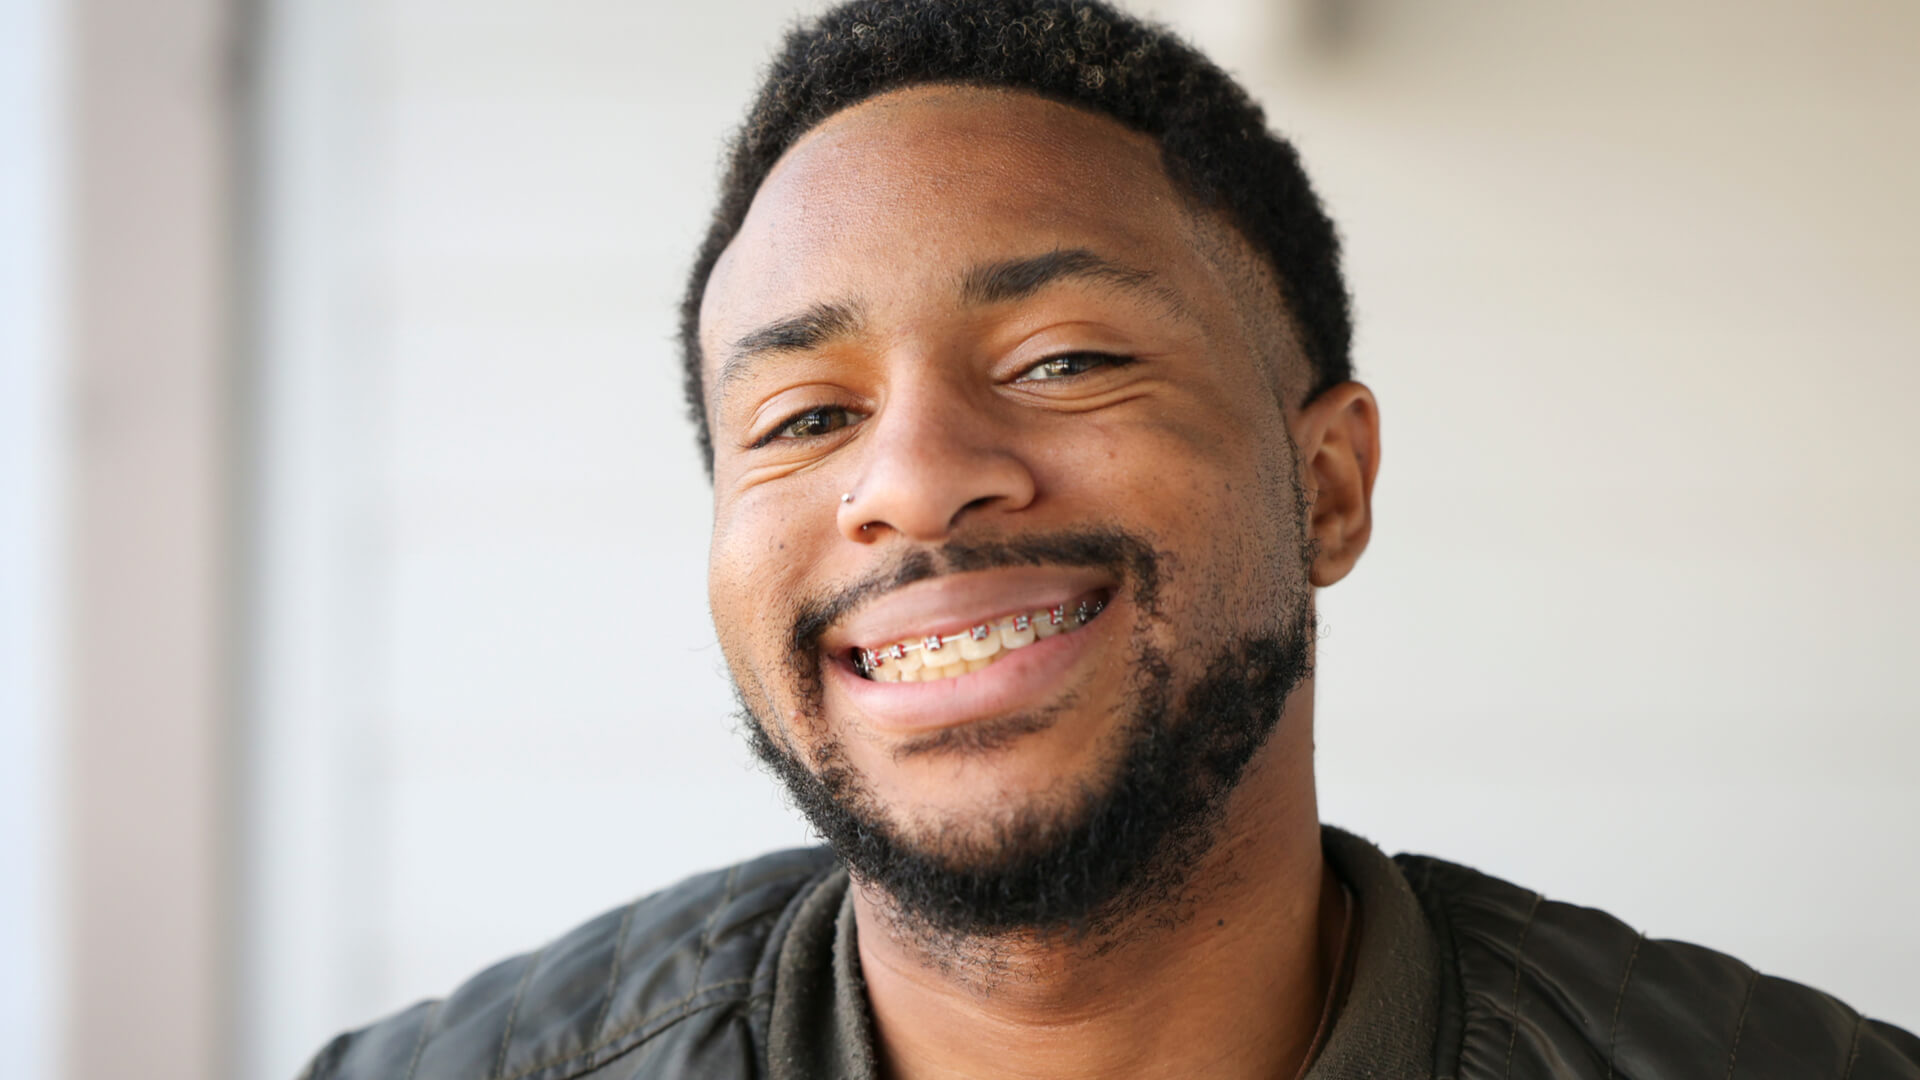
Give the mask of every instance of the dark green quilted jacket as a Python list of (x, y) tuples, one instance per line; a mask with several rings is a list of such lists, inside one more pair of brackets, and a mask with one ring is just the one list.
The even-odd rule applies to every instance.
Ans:
[[(1714, 1080), (1920, 1080), (1920, 1038), (1862, 1016), (1822, 991), (1758, 973), (1731, 957), (1694, 945), (1645, 938), (1603, 912), (1556, 902), (1469, 869), (1430, 858), (1401, 855), (1393, 860), (1433, 932), (1436, 981), (1430, 1077), (1443, 1080), (1710, 1078)], [(783, 852), (688, 881), (596, 919), (535, 953), (505, 961), (475, 977), (445, 1000), (427, 1002), (327, 1045), (303, 1074), (309, 1080), (697, 1080), (768, 1077), (769, 1027), (780, 948), (809, 890), (840, 870), (825, 850)], [(1364, 1066), (1341, 1074), (1401, 1079)]]

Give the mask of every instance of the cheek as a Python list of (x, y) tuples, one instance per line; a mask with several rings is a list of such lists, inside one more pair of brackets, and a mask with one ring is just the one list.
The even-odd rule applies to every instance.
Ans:
[(758, 712), (770, 708), (769, 690), (782, 684), (781, 664), (785, 660), (797, 599), (805, 594), (805, 568), (812, 562), (807, 553), (797, 550), (801, 534), (793, 528), (791, 514), (782, 515), (769, 501), (744, 498), (716, 511), (709, 556), (708, 595), (717, 638), (737, 685)]
[(1063, 441), (1053, 472), (1056, 489), (1106, 509), (1119, 518), (1150, 520), (1157, 531), (1205, 546), (1219, 533), (1233, 534), (1253, 523), (1269, 524), (1276, 497), (1288, 491), (1284, 463), (1290, 459), (1283, 434), (1270, 424), (1246, 423), (1253, 418), (1225, 416), (1198, 403), (1176, 408), (1158, 408), (1123, 420), (1091, 422)]
[(1072, 502), (1092, 508), (1089, 516), (1141, 534), (1161, 556), (1160, 585), (1151, 624), (1156, 645), (1171, 654), (1211, 650), (1220, 639), (1270, 625), (1277, 609), (1297, 590), (1299, 533), (1292, 476), (1292, 456), (1276, 406), (1272, 418), (1197, 406), (1084, 427), (1074, 449), (1056, 455), (1055, 481)]

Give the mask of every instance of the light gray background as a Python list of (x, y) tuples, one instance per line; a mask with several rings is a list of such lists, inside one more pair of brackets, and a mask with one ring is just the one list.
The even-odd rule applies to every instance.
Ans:
[[(1905, 3), (1493, 5), (1172, 0), (1153, 7), (1238, 72), (1300, 147), (1346, 237), (1358, 315), (1357, 366), (1383, 402), (1385, 453), (1373, 547), (1350, 580), (1322, 595), (1319, 755), (1323, 815), (1395, 849), (1439, 853), (1830, 990), (1870, 1013), (1919, 1027), (1920, 694), (1910, 674), (1920, 590), (1920, 435), (1908, 417), (1920, 379), (1920, 11)], [(213, 965), (231, 965), (233, 1012), (205, 1014), (234, 1046), (236, 1076), (286, 1076), (333, 1031), (448, 989), (476, 969), (685, 874), (807, 838), (739, 744), (703, 595), (709, 497), (681, 408), (672, 311), (711, 202), (718, 152), (793, 7), (786, 3), (648, 4), (625, 0), (262, 0), (242, 53), (255, 80), (234, 311), (245, 326), (234, 560), (232, 898)], [(57, 684), (34, 630), (63, 618), (58, 591), (6, 590), (7, 665), (39, 681), (0, 688), (9, 757), (32, 783), (8, 790), (0, 880), (59, 866)], [(0, 548), (7, 583), (58, 575), (61, 453), (42, 413), (5, 400), (0, 511), (40, 538)], [(0, 317), (24, 343), (1, 385), (59, 397), (58, 325), (39, 292), (6, 290)], [(10, 1032), (33, 1031), (75, 955), (43, 947), (0, 975)], [(60, 929), (50, 888), (0, 894), (30, 942)], [(1, 189), (10, 223), (57, 204), (53, 167)], [(61, 279), (59, 239), (33, 232), (17, 260), (29, 284)], [(51, 39), (48, 0), (13, 0), (2, 24)], [(47, 141), (25, 109), (0, 128), (8, 153)], [(6, 1045), (44, 1064), (50, 1039)], [(135, 889), (96, 901), (142, 913)]]
[(46, 4), (0, 3), (0, 302), (0, 958), (0, 1075), (30, 1077), (52, 1075), (57, 991), (49, 993), (60, 972), (55, 874), (57, 660), (61, 449), (57, 422), (60, 368), (58, 284), (63, 269), (57, 223), (62, 205), (58, 148), (63, 125), (53, 106), (61, 76), (61, 27)]
[[(1915, 286), (1920, 285), (1914, 10), (1893, 5), (1540, 7), (1365, 3), (1330, 27), (1310, 8), (1224, 2), (1163, 9), (1244, 76), (1301, 148), (1347, 238), (1358, 313), (1357, 365), (1383, 401), (1385, 452), (1375, 544), (1353, 578), (1325, 594), (1319, 735), (1324, 815), (1398, 849), (1438, 852), (1828, 988), (1879, 1014), (1920, 1023), (1915, 691), (1905, 664), (1920, 585)], [(672, 309), (710, 204), (717, 151), (790, 10), (785, 6), (413, 1), (296, 13), (338, 35), (310, 73), (331, 90), (338, 143), (315, 149), (324, 124), (288, 114), (272, 135), (292, 167), (267, 222), (284, 239), (273, 296), (288, 307), (268, 430), (277, 443), (268, 502), (290, 564), (269, 568), (265, 630), (287, 675), (260, 719), (337, 757), (325, 823), (267, 792), (261, 810), (331, 837), (332, 860), (268, 831), (262, 945), (258, 975), (270, 1063), (330, 1026), (402, 1004), (637, 892), (804, 836), (739, 747), (702, 594), (708, 495), (681, 412)], [(298, 191), (311, 170), (354, 193)], [(318, 624), (333, 636), (315, 654), (299, 644)]]

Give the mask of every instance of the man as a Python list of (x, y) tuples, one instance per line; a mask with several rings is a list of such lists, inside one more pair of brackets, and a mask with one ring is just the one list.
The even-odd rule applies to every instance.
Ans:
[(1167, 34), (1082, 0), (854, 2), (793, 33), (740, 134), (683, 312), (687, 391), (716, 490), (710, 585), (715, 622), (756, 748), (829, 843), (688, 881), (481, 974), (454, 994), (333, 1042), (308, 1070), (311, 1077), (889, 1077), (1134, 1075), (1236, 1077), (1920, 1077), (1920, 1039), (1693, 945), (1644, 940), (1616, 921), (1430, 858), (1398, 857), (1318, 823), (1312, 770), (1314, 593), (1350, 573), (1368, 543), (1380, 431), (1373, 395), (1350, 377), (1348, 310), (1334, 233), (1293, 153), (1231, 79)]

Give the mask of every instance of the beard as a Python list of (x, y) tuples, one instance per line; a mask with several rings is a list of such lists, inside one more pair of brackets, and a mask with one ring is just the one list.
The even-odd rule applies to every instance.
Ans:
[[(1147, 631), (1156, 616), (1159, 568), (1168, 559), (1128, 532), (1107, 529), (1055, 534), (1000, 543), (944, 545), (935, 556), (919, 551), (887, 573), (820, 603), (805, 605), (794, 621), (792, 673), (805, 704), (800, 715), (818, 735), (805, 760), (742, 702), (751, 749), (785, 787), (792, 802), (862, 884), (883, 892), (891, 919), (927, 940), (980, 940), (1017, 931), (1102, 935), (1141, 918), (1170, 918), (1188, 881), (1217, 838), (1229, 796), (1278, 723), (1289, 694), (1310, 675), (1315, 616), (1303, 573), (1280, 600), (1280, 613), (1263, 632), (1229, 638), (1208, 657), (1201, 675), (1184, 688)], [(1133, 632), (1130, 683), (1102, 776), (1087, 778), (1060, 803), (1025, 805), (989, 820), (910, 837), (896, 825), (820, 718), (818, 637), (828, 625), (867, 596), (937, 574), (1004, 566), (1045, 565), (1097, 566), (1115, 573), (1139, 617)], [(1073, 706), (1070, 699), (1040, 713), (985, 720), (934, 736), (914, 752), (986, 753), (1052, 723), (1051, 713)]]

